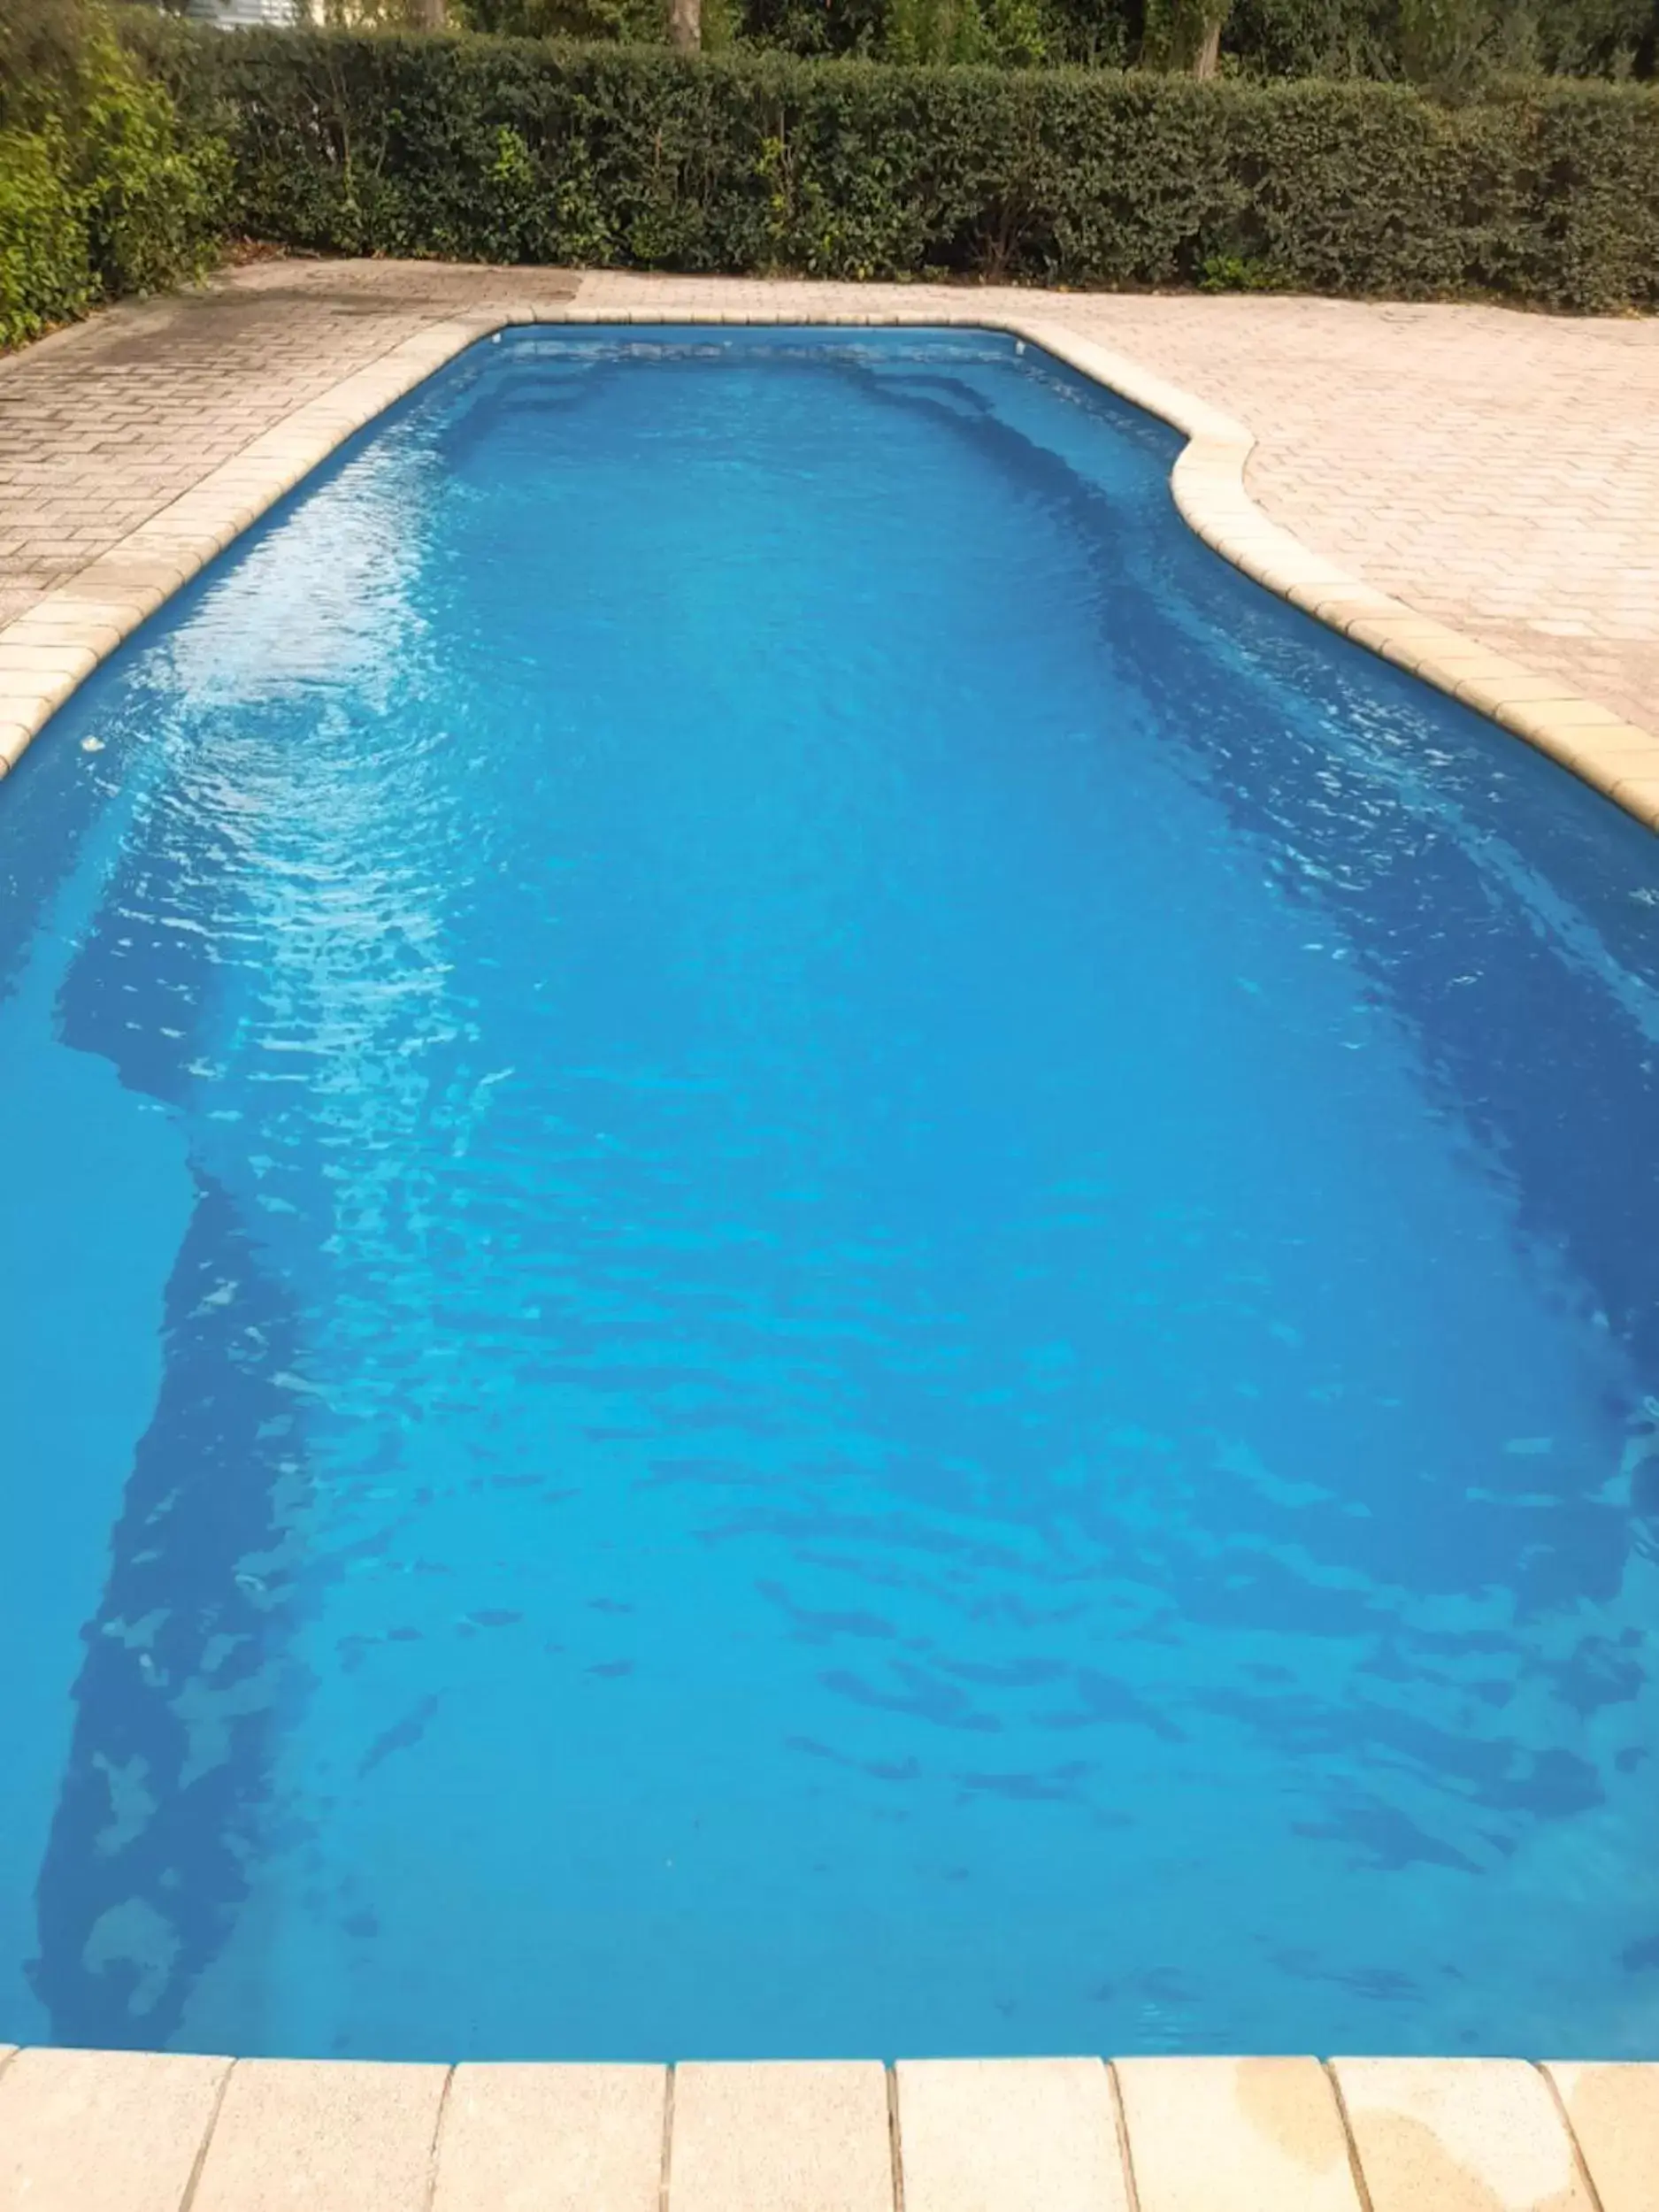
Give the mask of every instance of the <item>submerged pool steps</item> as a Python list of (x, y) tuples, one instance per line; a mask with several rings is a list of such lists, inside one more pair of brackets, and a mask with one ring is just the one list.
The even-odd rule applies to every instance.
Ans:
[(1659, 2206), (1659, 2065), (1531, 2064), (1511, 2060), (1082, 2059), (653, 2066), (361, 2063), (33, 2049), (0, 2053), (0, 2212), (1655, 2212)]

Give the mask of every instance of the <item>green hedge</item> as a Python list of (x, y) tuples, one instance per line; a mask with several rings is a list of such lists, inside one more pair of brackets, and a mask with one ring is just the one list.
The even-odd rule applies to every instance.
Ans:
[(57, 322), (67, 321), (87, 311), (95, 294), (86, 226), (76, 197), (65, 186), (67, 157), (62, 130), (49, 127), (35, 131), (0, 130), (0, 347), (20, 343)]
[(72, 319), (102, 299), (157, 288), (199, 273), (217, 251), (227, 174), (223, 149), (204, 130), (185, 138), (165, 87), (144, 75), (99, 11), (62, 6), (40, 39), (27, 46), (16, 31), (20, 12), (14, 0), (0, 15), (0, 348), (22, 342), (57, 323)]
[(1533, 81), (1467, 106), (1441, 106), (1407, 88), (1363, 82), (1209, 83), (1139, 73), (894, 67), (765, 56), (688, 58), (649, 49), (296, 33), (173, 35), (162, 58), (183, 110), (230, 143), (239, 223), (257, 237), (319, 250), (862, 278), (947, 274), (1073, 286), (1235, 284), (1405, 297), (1486, 292), (1578, 311), (1659, 304), (1659, 88)]

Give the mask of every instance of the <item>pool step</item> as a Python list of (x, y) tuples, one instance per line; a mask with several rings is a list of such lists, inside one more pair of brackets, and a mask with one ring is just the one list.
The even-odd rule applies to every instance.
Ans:
[(0, 2049), (0, 2212), (1659, 2212), (1659, 2065), (1530, 2065), (1517, 2061), (1154, 2058), (820, 2063), (442, 2066), (269, 2061), (123, 2053)]

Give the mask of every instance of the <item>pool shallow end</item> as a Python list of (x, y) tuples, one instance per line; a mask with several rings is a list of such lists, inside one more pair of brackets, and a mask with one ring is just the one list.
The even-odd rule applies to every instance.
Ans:
[(679, 2065), (403, 2065), (35, 2049), (0, 2052), (0, 2206), (64, 2212), (1649, 2212), (1659, 2200), (1659, 2065), (1532, 2064), (1507, 2059), (1100, 2058)]
[[(987, 315), (965, 295), (963, 308), (855, 317), (680, 309), (672, 324), (975, 328), (995, 330), (1040, 348), (1187, 436), (1171, 480), (1178, 510), (1206, 544), (1265, 588), (1526, 740), (1649, 827), (1659, 830), (1659, 737), (1552, 677), (1540, 675), (1351, 576), (1271, 522), (1248, 493), (1244, 472), (1256, 440), (1241, 423), (1042, 314)], [(658, 311), (586, 310), (554, 303), (437, 320), (259, 436), (0, 632), (0, 780), (12, 768), (58, 708), (130, 633), (350, 437), (467, 348), (511, 326), (541, 325), (663, 325)]]

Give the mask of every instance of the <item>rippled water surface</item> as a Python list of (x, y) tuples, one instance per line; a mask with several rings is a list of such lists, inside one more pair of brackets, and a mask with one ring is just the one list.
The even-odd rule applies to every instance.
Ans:
[(650, 2056), (1337, 2047), (1659, 2055), (1655, 1068), (1659, 844), (1561, 771), (1254, 590), (1187, 534), (1169, 502), (1171, 435), (1000, 337), (568, 333), (480, 347), (361, 441), (91, 681), (0, 790), (1, 1279), (0, 2039), (382, 2055)]

